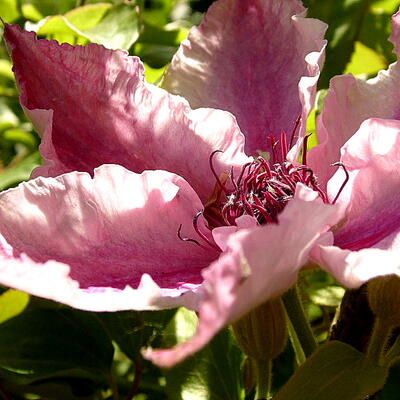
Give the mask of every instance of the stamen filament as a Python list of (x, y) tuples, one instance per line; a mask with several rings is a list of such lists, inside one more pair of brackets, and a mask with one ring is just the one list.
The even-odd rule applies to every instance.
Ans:
[(336, 162), (331, 165), (333, 166), (337, 166), (342, 167), (346, 175), (346, 177), (340, 188), (333, 201), (332, 204), (335, 204), (345, 186), (349, 180), (349, 174), (345, 166), (342, 162)]

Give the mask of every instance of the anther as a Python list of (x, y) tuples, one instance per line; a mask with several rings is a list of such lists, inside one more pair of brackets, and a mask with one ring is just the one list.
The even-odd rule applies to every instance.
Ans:
[(346, 176), (344, 181), (341, 186), (332, 203), (333, 204), (335, 204), (345, 186), (349, 180), (349, 174), (345, 166), (342, 162), (336, 162), (330, 165), (335, 166), (337, 166), (342, 167), (344, 171)]

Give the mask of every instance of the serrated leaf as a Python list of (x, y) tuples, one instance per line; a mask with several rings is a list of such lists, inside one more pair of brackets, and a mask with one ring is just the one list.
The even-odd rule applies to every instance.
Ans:
[[(225, 329), (212, 340), (205, 348), (174, 368), (165, 371), (165, 375), (167, 380), (166, 390), (174, 400), (237, 400), (241, 399), (242, 386), (241, 381), (240, 367), (242, 360), (242, 353), (238, 348), (229, 330)], [(194, 312), (189, 311), (185, 309), (180, 309), (173, 320), (173, 324), (175, 333), (175, 339), (185, 340), (194, 333), (197, 319)], [(170, 325), (166, 332), (169, 338), (173, 339)]]
[(299, 367), (284, 387), (274, 396), (274, 400), (347, 400), (362, 399), (369, 395), (374, 393), (383, 387), (386, 381), (389, 369), (377, 366), (367, 359), (365, 355), (347, 344), (337, 341), (332, 341), (324, 344), (303, 364)]
[(30, 296), (26, 293), (17, 290), (9, 289), (0, 296), (0, 323), (2, 323), (9, 319), (14, 317), (21, 313), (26, 307), (28, 305)]
[(7, 321), (0, 325), (0, 374), (17, 383), (29, 383), (38, 380), (56, 376), (83, 377), (95, 380), (101, 380), (108, 376), (113, 356), (113, 347), (110, 340), (101, 324), (94, 316), (89, 313), (75, 310), (63, 309), (38, 309), (25, 312)]

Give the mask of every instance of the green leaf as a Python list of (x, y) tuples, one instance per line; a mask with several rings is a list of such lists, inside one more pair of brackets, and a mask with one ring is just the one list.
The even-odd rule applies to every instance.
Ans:
[(161, 68), (153, 68), (146, 64), (146, 63), (144, 64), (145, 70), (145, 75), (146, 79), (149, 83), (158, 84), (161, 80), (164, 72), (166, 68), (165, 66)]
[(22, 312), (26, 307), (28, 305), (30, 296), (26, 293), (17, 290), (9, 289), (0, 296), (0, 324), (7, 320), (16, 316)]
[(0, 99), (0, 131), (7, 129), (16, 127), (19, 123), (19, 119), (18, 118), (9, 106), (5, 101), (4, 99)]
[(13, 22), (14, 21), (19, 18), (20, 15), (18, 9), (17, 4), (17, 0), (2, 0), (0, 3), (0, 15), (3, 19), (5, 21), (9, 23)]
[(312, 301), (316, 304), (322, 306), (326, 306), (337, 307), (340, 303), (346, 290), (341, 287), (337, 286), (330, 286), (324, 288), (314, 289), (310, 289), (308, 292)]
[(362, 399), (369, 395), (374, 393), (384, 386), (388, 375), (388, 369), (374, 365), (366, 356), (347, 344), (337, 341), (332, 341), (324, 344), (301, 366), (297, 370), (284, 387), (274, 396), (274, 400), (349, 400)]
[(66, 13), (64, 16), (60, 15), (51, 16), (40, 21), (36, 24), (29, 24), (29, 29), (36, 31), (38, 35), (42, 35), (62, 42), (84, 44), (88, 42), (98, 43), (110, 49), (123, 49), (128, 50), (139, 37), (140, 26), (137, 8), (132, 4), (120, 4), (113, 6), (107, 3), (98, 3), (98, 4), (82, 6)]
[(352, 73), (353, 75), (368, 74), (373, 74), (377, 72), (382, 69), (385, 69), (387, 66), (385, 58), (380, 54), (361, 43), (357, 41), (355, 44), (354, 52), (349, 63), (346, 67), (345, 73)]
[(63, 14), (75, 7), (76, 3), (76, 0), (64, 0), (60, 1), (50, 0), (18, 0), (22, 2), (22, 7), (23, 7), (28, 5), (35, 8), (40, 14), (45, 15)]
[(139, 36), (140, 26), (137, 7), (131, 4), (119, 4), (112, 8), (101, 22), (92, 28), (88, 29), (83, 32), (85, 37), (87, 37), (90, 41), (101, 44), (110, 49), (123, 49), (127, 50), (135, 43)]
[[(240, 367), (242, 359), (242, 354), (235, 343), (229, 330), (225, 329), (212, 340), (205, 348), (174, 368), (165, 371), (165, 375), (167, 380), (166, 389), (167, 393), (175, 400), (237, 400), (241, 399), (242, 386), (241, 387)], [(196, 326), (197, 320), (195, 313), (182, 308), (177, 313), (166, 332), (170, 339), (180, 341), (185, 340), (193, 334)]]
[(37, 145), (37, 141), (35, 137), (32, 133), (32, 132), (19, 128), (12, 128), (4, 131), (3, 134), (4, 139), (10, 142), (19, 143), (23, 144), (29, 148), (33, 148)]
[[(376, 12), (367, 14), (364, 20), (360, 34), (358, 39), (363, 45), (377, 53), (381, 58), (380, 62), (385, 64), (383, 68), (385, 68), (390, 63), (396, 61), (396, 57), (393, 51), (393, 44), (388, 39), (391, 33), (391, 12), (389, 13)], [(371, 59), (367, 62), (371, 62), (377, 63), (376, 56), (372, 57), (371, 53), (370, 55), (366, 55)], [(366, 49), (356, 49), (356, 51), (364, 50)], [(400, 4), (398, 2), (397, 8)]]
[(4, 77), (10, 80), (14, 80), (14, 75), (12, 71), (12, 63), (8, 60), (4, 59), (0, 59), (0, 76)]
[(374, 11), (379, 12), (385, 12), (390, 14), (390, 15), (397, 11), (399, 9), (400, 3), (399, 5), (399, 0), (375, 0), (374, 2), (373, 0), (371, 7)]
[(112, 339), (116, 342), (122, 351), (133, 361), (137, 359), (140, 353), (140, 348), (150, 346), (152, 339), (164, 329), (175, 313), (175, 310), (164, 310), (162, 311), (151, 311), (147, 312), (127, 311), (108, 313), (100, 313), (96, 314), (100, 319), (104, 325)]
[(0, 190), (6, 189), (22, 181), (29, 179), (31, 173), (34, 168), (40, 165), (41, 159), (39, 152), (35, 152), (30, 155), (21, 161), (19, 163), (5, 169), (0, 173)]
[(157, 69), (162, 67), (169, 63), (176, 52), (178, 48), (177, 46), (169, 46), (154, 44), (142, 43), (138, 43), (135, 47), (135, 54), (139, 57), (146, 63), (152, 67)]
[(59, 15), (50, 16), (40, 21), (36, 24), (27, 24), (27, 26), (30, 30), (34, 30), (39, 36), (45, 36), (49, 39), (54, 39), (60, 42), (66, 42), (74, 45), (77, 41), (81, 44), (84, 44), (88, 42), (88, 38), (84, 35), (84, 31), (91, 28), (100, 22), (107, 12), (112, 6), (106, 3), (100, 3), (95, 5), (87, 5), (73, 10), (65, 14), (65, 16)]
[(65, 309), (38, 309), (25, 312), (7, 321), (0, 325), (0, 374), (17, 383), (29, 383), (41, 379), (57, 376), (87, 378), (98, 381), (108, 376), (113, 356), (113, 346), (102, 326), (94, 316), (87, 312)]
[(354, 43), (358, 39), (363, 22), (369, 6), (369, 0), (307, 0), (303, 2), (309, 8), (308, 16), (320, 19), (329, 24), (329, 27), (326, 36), (328, 43), (325, 65), (319, 83), (320, 88), (324, 88), (328, 87), (330, 78), (335, 75), (342, 74), (351, 57), (354, 47)]

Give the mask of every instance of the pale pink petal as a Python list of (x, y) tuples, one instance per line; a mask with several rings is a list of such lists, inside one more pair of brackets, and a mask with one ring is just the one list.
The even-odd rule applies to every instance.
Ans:
[(295, 283), (299, 270), (306, 263), (310, 249), (323, 237), (325, 231), (340, 218), (338, 207), (321, 203), (316, 193), (298, 183), (295, 197), (287, 206), (280, 216), (278, 224), (241, 230), (228, 237), (225, 253), (207, 269), (203, 271), (204, 282), (200, 290), (199, 317), (199, 324), (196, 335), (187, 342), (170, 350), (147, 350), (144, 355), (162, 367), (171, 366), (197, 351), (209, 341), (221, 328), (239, 318), (250, 310), (268, 299), (278, 295)]
[(176, 173), (189, 180), (204, 202), (211, 195), (215, 182), (208, 163), (209, 156), (215, 149), (224, 151), (215, 160), (214, 166), (218, 174), (249, 160), (243, 153), (244, 138), (237, 125), (235, 118), (227, 112), (209, 109), (191, 110), (186, 100), (169, 94), (164, 90), (144, 82), (143, 67), (138, 58), (128, 56), (125, 52), (108, 50), (96, 44), (90, 44), (84, 47), (65, 44), (59, 45), (56, 41), (36, 40), (34, 33), (21, 31), (16, 25), (5, 25), (5, 36), (14, 64), (14, 69), (21, 92), (21, 103), (43, 137), (41, 152), (47, 164), (36, 171), (34, 175), (53, 176), (75, 170), (90, 172), (99, 165), (111, 163), (122, 165), (136, 173), (148, 169), (162, 169)]
[(122, 289), (117, 289), (109, 287), (94, 287), (86, 289), (79, 288), (79, 283), (70, 277), (70, 269), (68, 265), (55, 261), (48, 261), (44, 263), (36, 262), (23, 254), (16, 257), (11, 247), (0, 234), (0, 284), (27, 292), (31, 294), (63, 303), (75, 308), (91, 311), (149, 310), (162, 309), (183, 306), (190, 308), (196, 308), (197, 304), (196, 287), (186, 290), (161, 290), (148, 275), (143, 275), (140, 286), (136, 290), (129, 286)]
[(270, 144), (266, 138), (271, 135), (277, 138), (283, 130), (290, 136), (298, 117), (302, 116), (301, 136), (304, 132), (306, 117), (314, 103), (315, 87), (323, 61), (325, 42), (323, 38), (327, 26), (319, 20), (304, 18), (304, 8), (298, 0), (221, 0), (214, 3), (208, 11), (202, 24), (192, 29), (187, 40), (183, 42), (165, 76), (162, 86), (173, 93), (181, 95), (188, 99), (192, 107), (211, 107), (230, 111), (235, 115), (242, 130), (246, 136), (246, 151), (252, 155), (258, 150), (270, 150)]
[[(345, 166), (351, 178), (339, 196), (337, 204), (346, 207), (346, 215), (335, 234), (335, 245), (354, 250), (371, 247), (400, 229), (400, 216), (399, 212), (400, 194), (400, 121), (394, 120), (370, 119), (362, 123), (358, 131), (345, 145), (342, 149), (341, 161)], [(336, 195), (345, 179), (344, 172), (340, 169), (328, 183), (328, 193), (331, 199)]]
[[(55, 178), (37, 178), (0, 194), (0, 232), (12, 250), (1, 254), (4, 260), (0, 274), (0, 283), (11, 285), (9, 274), (11, 270), (15, 276), (21, 275), (23, 280), (18, 284), (18, 288), (28, 291), (30, 286), (22, 277), (40, 274), (45, 298), (48, 290), (44, 272), (55, 265), (69, 266), (69, 276), (80, 288), (91, 291), (97, 288), (123, 289), (128, 285), (137, 289), (144, 274), (149, 274), (156, 284), (170, 296), (174, 297), (202, 282), (201, 270), (218, 257), (219, 252), (212, 248), (206, 250), (195, 244), (182, 241), (178, 237), (178, 228), (182, 225), (181, 236), (199, 239), (193, 227), (193, 217), (202, 207), (200, 200), (188, 183), (178, 176), (164, 171), (148, 171), (138, 175), (118, 165), (106, 165), (96, 169), (93, 180), (88, 173), (68, 173)], [(40, 289), (35, 289), (34, 294), (40, 295)]]
[[(391, 65), (388, 70), (379, 72), (378, 77), (365, 81), (351, 75), (339, 76), (332, 78), (328, 94), (325, 99), (323, 111), (319, 118), (317, 126), (318, 137), (320, 145), (312, 149), (307, 156), (309, 164), (317, 174), (320, 183), (324, 186), (335, 171), (330, 165), (338, 160), (340, 156), (340, 149), (344, 144), (359, 128), (361, 123), (365, 120), (372, 117), (393, 119), (400, 119), (400, 98), (397, 93), (400, 83), (400, 62)], [(400, 45), (400, 13), (393, 15), (393, 32), (391, 39), (398, 50)]]
[(224, 226), (213, 229), (212, 234), (214, 240), (217, 245), (224, 251), (226, 250), (227, 246), (227, 240), (231, 235), (239, 230), (252, 228), (258, 225), (257, 219), (249, 215), (242, 215), (235, 220), (236, 226)]
[(346, 250), (333, 246), (320, 246), (313, 250), (311, 254), (314, 260), (336, 278), (340, 283), (349, 288), (356, 288), (371, 279), (379, 276), (393, 274), (400, 276), (400, 249), (388, 250), (384, 250), (373, 248), (365, 249), (357, 251)]

